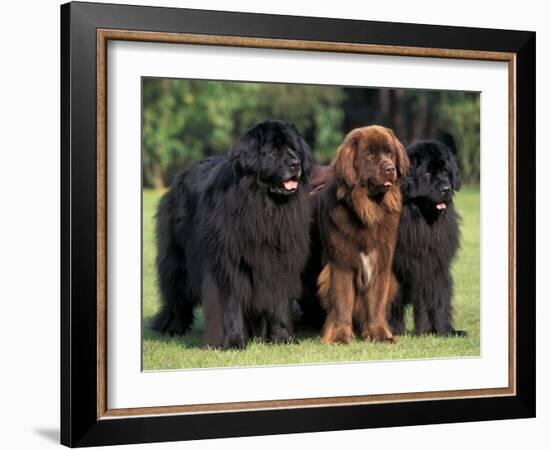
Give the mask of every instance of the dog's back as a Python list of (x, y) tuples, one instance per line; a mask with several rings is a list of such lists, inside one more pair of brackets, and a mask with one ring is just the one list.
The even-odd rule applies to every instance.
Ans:
[(215, 178), (216, 169), (225, 161), (227, 157), (213, 157), (202, 160), (188, 169), (181, 172), (174, 178), (171, 189), (165, 193), (159, 202), (156, 219), (157, 267), (158, 284), (163, 301), (162, 309), (154, 318), (151, 327), (155, 331), (172, 335), (182, 335), (190, 328), (194, 320), (194, 308), (198, 301), (198, 297), (193, 295), (185, 282), (188, 274), (186, 263), (187, 244), (189, 240), (193, 222), (201, 196)]

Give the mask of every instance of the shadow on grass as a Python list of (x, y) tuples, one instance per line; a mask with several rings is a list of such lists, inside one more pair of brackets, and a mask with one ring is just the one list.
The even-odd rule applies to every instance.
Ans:
[[(198, 349), (203, 348), (202, 339), (204, 324), (204, 317), (200, 308), (196, 309), (196, 317), (192, 328), (184, 336), (170, 336), (162, 334), (152, 330), (150, 326), (154, 316), (152, 315), (144, 317), (142, 323), (142, 340), (145, 341), (169, 343), (176, 343), (182, 347), (187, 349), (194, 348)], [(302, 325), (296, 320), (294, 321), (295, 333), (295, 339), (294, 343), (298, 344), (302, 340), (320, 337), (320, 331), (308, 326)]]
[(185, 348), (202, 348), (202, 339), (203, 319), (202, 314), (198, 314), (192, 328), (184, 336), (170, 336), (162, 334), (152, 330), (150, 326), (154, 316), (147, 316), (143, 318), (142, 327), (142, 341), (152, 341), (168, 343), (176, 343)]

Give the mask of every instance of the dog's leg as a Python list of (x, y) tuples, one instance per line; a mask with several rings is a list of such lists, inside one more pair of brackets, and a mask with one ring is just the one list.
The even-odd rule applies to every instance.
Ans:
[(406, 295), (408, 290), (401, 286), (400, 286), (394, 273), (393, 275), (390, 284), (389, 303), (387, 315), (391, 331), (395, 335), (401, 335), (405, 334), (405, 323), (404, 319), (405, 307), (407, 303)]
[(247, 326), (248, 336), (260, 339), (262, 341), (266, 341), (268, 338), (268, 332), (267, 319), (264, 314), (260, 314), (252, 317), (247, 317)]
[(246, 344), (246, 335), (244, 325), (244, 320), (242, 306), (242, 300), (236, 296), (231, 294), (224, 298), (221, 290), (212, 276), (208, 273), (203, 280), (201, 291), (204, 314), (204, 341), (206, 346), (225, 349), (232, 348), (243, 348)]
[(365, 336), (367, 329), (368, 320), (367, 305), (365, 299), (365, 293), (358, 290), (355, 292), (354, 307), (353, 317), (355, 329), (361, 337)]
[(171, 203), (173, 195), (171, 191), (160, 200), (157, 214), (156, 231), (157, 257), (156, 256), (157, 280), (162, 303), (162, 307), (151, 323), (151, 328), (158, 332), (173, 335), (182, 335), (191, 328), (194, 320), (194, 309), (197, 299), (192, 297), (187, 291), (187, 269), (185, 263), (185, 249), (181, 247), (174, 241), (171, 217), (173, 213)]
[(244, 314), (242, 306), (242, 299), (238, 298), (238, 294), (231, 294), (223, 302), (222, 322), (223, 334), (221, 347), (222, 349), (235, 348), (245, 348), (247, 341), (244, 324)]
[(389, 308), (389, 324), (393, 334), (396, 335), (403, 335), (405, 332), (405, 326), (404, 315), (405, 311), (404, 300), (402, 297), (402, 294), (398, 294), (397, 298), (390, 304)]
[(329, 298), (325, 299), (323, 303), (328, 305), (329, 310), (323, 331), (321, 343), (326, 344), (337, 342), (348, 344), (351, 340), (353, 335), (352, 321), (353, 313), (354, 291), (353, 280), (354, 276), (353, 271), (344, 269), (331, 265), (330, 268), (330, 285), (327, 294)]
[(268, 338), (271, 341), (275, 343), (291, 342), (294, 340), (294, 336), (292, 324), (291, 307), (291, 302), (281, 299), (276, 305), (269, 321)]
[(362, 333), (362, 338), (378, 341), (397, 342), (398, 338), (392, 334), (391, 330), (387, 321), (388, 306), (390, 298), (394, 296), (395, 288), (393, 282), (391, 268), (391, 258), (385, 258), (379, 257), (377, 261), (372, 262), (379, 266), (371, 272), (374, 274), (368, 283), (365, 299), (364, 300), (367, 304), (368, 317), (366, 329)]
[(415, 292), (415, 288), (411, 287), (411, 292), (414, 292), (413, 305), (414, 322), (415, 332), (416, 335), (423, 335), (428, 334), (432, 332), (432, 325), (430, 320), (429, 313), (428, 309), (426, 305), (426, 299), (422, 298), (420, 292)]
[(434, 308), (431, 316), (432, 320), (432, 333), (442, 336), (467, 336), (466, 332), (462, 330), (455, 330), (452, 324), (453, 309), (451, 304), (452, 292), (452, 279), (449, 273), (447, 276), (443, 277), (435, 284), (441, 289), (437, 292), (434, 292)]
[(201, 285), (202, 303), (204, 318), (204, 342), (205, 346), (210, 347), (217, 348), (222, 346), (223, 338), (223, 328), (222, 324), (223, 314), (223, 307), (218, 286), (210, 274), (206, 274)]
[(163, 304), (161, 309), (154, 318), (151, 325), (152, 329), (158, 332), (167, 334), (171, 336), (177, 335), (180, 336), (190, 329), (194, 321), (194, 309), (195, 303), (186, 291), (185, 287), (185, 283), (187, 275), (180, 265), (174, 254), (170, 253), (157, 260), (159, 288)]

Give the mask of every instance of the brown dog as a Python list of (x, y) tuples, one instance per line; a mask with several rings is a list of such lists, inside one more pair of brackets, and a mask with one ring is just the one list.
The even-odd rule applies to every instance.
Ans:
[(353, 322), (354, 318), (362, 338), (377, 341), (395, 341), (387, 322), (387, 307), (398, 286), (392, 273), (392, 260), (395, 247), (401, 207), (401, 197), (399, 179), (408, 168), (409, 162), (405, 149), (391, 130), (380, 126), (370, 126), (352, 130), (338, 149), (332, 162), (333, 176), (318, 192), (317, 219), (322, 246), (322, 269), (318, 278), (319, 296), (327, 313), (321, 341), (326, 344), (336, 342), (348, 343), (353, 335)]

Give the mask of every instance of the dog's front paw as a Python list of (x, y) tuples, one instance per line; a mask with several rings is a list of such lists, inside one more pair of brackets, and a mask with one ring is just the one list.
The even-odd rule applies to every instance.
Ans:
[(380, 342), (397, 343), (399, 340), (398, 336), (394, 336), (391, 331), (389, 327), (384, 325), (373, 325), (368, 326), (367, 328), (362, 334), (363, 339), (375, 342)]
[(321, 344), (326, 344), (337, 343), (348, 344), (352, 341), (353, 333), (351, 327), (347, 326), (340, 327), (336, 327), (329, 331), (331, 332), (325, 332), (321, 339)]
[(243, 349), (246, 345), (246, 341), (245, 337), (241, 334), (237, 333), (233, 333), (226, 336), (222, 342), (221, 349), (225, 350), (230, 349)]
[(296, 341), (292, 333), (287, 328), (283, 327), (275, 327), (271, 332), (270, 338), (269, 340), (273, 343), (292, 343)]
[(467, 331), (463, 330), (458, 330), (452, 329), (448, 334), (449, 336), (462, 337), (467, 337), (468, 333)]

